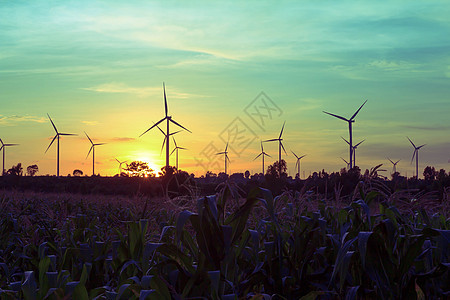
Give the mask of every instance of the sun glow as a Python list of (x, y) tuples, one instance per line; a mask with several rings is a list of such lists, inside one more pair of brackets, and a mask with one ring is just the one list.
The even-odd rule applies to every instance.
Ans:
[(155, 160), (150, 157), (153, 155), (149, 154), (150, 155), (142, 154), (144, 155), (139, 155), (133, 160), (140, 161), (146, 163), (150, 167), (148, 168), (152, 169), (156, 177), (159, 177), (159, 172), (161, 169), (162, 168), (154, 163)]

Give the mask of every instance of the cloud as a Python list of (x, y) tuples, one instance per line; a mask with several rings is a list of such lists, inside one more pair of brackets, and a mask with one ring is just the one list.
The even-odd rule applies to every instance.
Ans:
[(233, 66), (237, 64), (234, 60), (223, 58), (219, 58), (213, 55), (209, 54), (202, 53), (192, 57), (186, 58), (174, 63), (157, 66), (161, 69), (173, 69), (186, 68), (191, 69), (194, 67), (198, 68), (201, 67), (211, 68), (213, 66), (217, 66), (215, 67), (227, 65)]
[(28, 115), (22, 116), (17, 115), (7, 116), (0, 115), (0, 124), (5, 125), (13, 126), (17, 123), (22, 122), (28, 122), (43, 123), (47, 122), (47, 119), (43, 117), (31, 116)]
[(432, 125), (415, 126), (407, 125), (402, 125), (402, 127), (410, 129), (418, 130), (431, 131), (446, 131), (450, 130), (450, 126)]
[(413, 69), (419, 66), (419, 64), (407, 63), (409, 62), (403, 61), (395, 61), (379, 60), (375, 60), (369, 63), (368, 62), (368, 67), (378, 68), (384, 70), (388, 71), (409, 70)]
[(111, 141), (116, 142), (128, 142), (136, 140), (136, 138), (126, 137), (115, 137), (111, 139)]
[[(93, 87), (83, 88), (81, 89), (101, 93), (116, 93), (133, 94), (139, 97), (146, 97), (156, 95), (161, 95), (162, 91), (161, 87), (135, 87), (129, 86), (123, 83), (115, 82), (108, 83), (99, 85)], [(192, 97), (206, 97), (202, 95), (191, 94), (180, 92), (173, 88), (171, 88), (170, 93), (170, 97), (173, 98), (184, 99)]]
[(90, 126), (98, 125), (100, 123), (97, 121), (82, 121), (83, 124)]
[(335, 65), (329, 68), (331, 71), (349, 79), (360, 80), (372, 80), (382, 78), (399, 78), (403, 79), (408, 78), (415, 78), (421, 74), (421, 76), (435, 72), (425, 64), (421, 63), (414, 63), (402, 60), (387, 60), (385, 59), (371, 60), (367, 58), (361, 57), (359, 63), (354, 64), (352, 63)]
[(151, 87), (131, 87), (123, 83), (112, 82), (108, 83), (99, 85), (93, 87), (83, 88), (81, 89), (85, 90), (102, 93), (119, 93), (134, 94), (140, 97), (145, 97), (150, 95), (154, 95), (158, 92), (161, 93), (161, 88)]

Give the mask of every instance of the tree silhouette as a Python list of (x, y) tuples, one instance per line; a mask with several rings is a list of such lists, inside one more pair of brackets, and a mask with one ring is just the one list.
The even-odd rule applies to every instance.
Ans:
[(34, 176), (39, 170), (37, 165), (35, 164), (33, 165), (31, 165), (27, 167), (27, 171), (26, 171), (29, 176)]
[(286, 161), (282, 159), (281, 161), (277, 161), (272, 165), (270, 165), (268, 166), (266, 174), (270, 176), (270, 177), (277, 178), (287, 177), (286, 169), (287, 171)]
[(423, 175), (425, 180), (429, 181), (433, 181), (439, 173), (436, 171), (434, 167), (427, 166), (424, 170)]
[(18, 176), (22, 176), (23, 172), (23, 167), (22, 169), (21, 163), (16, 164), (18, 165), (12, 167), (12, 168), (7, 171), (8, 176), (9, 175)]
[(173, 174), (178, 172), (178, 170), (173, 166), (164, 166), (163, 168), (162, 166), (160, 173), (159, 171), (159, 176), (167, 177), (171, 177)]
[(73, 176), (82, 176), (83, 175), (83, 171), (79, 170), (80, 169), (75, 169), (73, 172)]
[(127, 164), (127, 166), (124, 170), (128, 175), (130, 177), (155, 177), (154, 170), (151, 169), (146, 162), (138, 161), (134, 161), (129, 164)]

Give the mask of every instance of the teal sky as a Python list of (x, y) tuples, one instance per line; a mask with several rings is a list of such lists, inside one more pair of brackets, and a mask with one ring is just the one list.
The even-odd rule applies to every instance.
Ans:
[[(91, 159), (85, 159), (90, 146), (82, 131), (87, 132), (95, 142), (109, 143), (96, 149), (96, 170), (103, 175), (114, 175), (118, 167), (114, 157), (120, 160), (145, 160), (159, 170), (165, 159), (160, 153), (162, 134), (155, 129), (138, 138), (140, 134), (164, 116), (162, 81), (166, 83), (169, 111), (173, 118), (193, 132), (176, 134), (178, 145), (189, 149), (180, 153), (180, 167), (200, 176), (206, 169), (199, 162), (206, 147), (222, 151), (230, 139), (231, 172), (260, 172), (262, 162), (252, 160), (260, 151), (259, 140), (277, 137), (285, 120), (284, 144), (289, 154), (286, 158), (291, 176), (295, 174), (293, 151), (300, 155), (307, 154), (301, 163), (306, 175), (315, 170), (336, 171), (345, 166), (340, 157), (348, 158), (348, 150), (340, 135), (348, 139), (348, 127), (344, 122), (324, 114), (324, 110), (349, 118), (367, 98), (367, 103), (358, 115), (354, 127), (354, 141), (367, 140), (357, 149), (357, 163), (363, 170), (381, 163), (390, 171), (392, 167), (386, 158), (402, 159), (397, 170), (411, 177), (413, 168), (410, 164), (413, 149), (407, 140), (408, 135), (416, 144), (428, 144), (420, 151), (420, 170), (429, 165), (450, 170), (450, 1), (379, 1), (372, 3), (357, 1), (261, 1), (212, 3), (208, 2), (94, 1), (0, 1), (0, 137), (7, 143), (20, 143), (16, 148), (7, 148), (6, 168), (21, 161), (24, 166), (37, 163), (41, 174), (55, 174), (56, 147), (43, 154), (54, 134), (46, 115), (50, 114), (60, 132), (77, 133), (78, 137), (66, 137), (61, 142), (61, 174), (69, 174), (76, 168), (91, 174)], [(259, 126), (246, 113), (261, 99), (251, 102), (262, 92), (266, 93), (279, 110), (270, 117), (264, 118), (265, 126)], [(246, 130), (243, 140), (227, 134), (226, 129), (237, 122)], [(223, 157), (213, 156), (208, 167), (216, 173), (223, 169)], [(264, 150), (273, 156), (266, 163), (276, 161), (278, 148), (275, 143), (267, 143)]]

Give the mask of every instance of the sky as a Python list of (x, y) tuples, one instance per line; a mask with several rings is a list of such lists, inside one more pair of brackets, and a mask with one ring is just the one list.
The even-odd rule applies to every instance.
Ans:
[[(348, 147), (341, 137), (348, 139), (348, 124), (321, 112), (326, 111), (350, 118), (364, 101), (368, 100), (357, 116), (353, 126), (355, 142), (366, 139), (357, 149), (357, 164), (363, 171), (382, 163), (388, 177), (393, 166), (387, 159), (401, 160), (396, 169), (404, 175), (412, 176), (414, 166), (410, 163), (413, 149), (406, 136), (417, 145), (427, 144), (420, 151), (420, 174), (427, 165), (450, 170), (450, 1), (228, 1), (224, 2), (192, 1), (0, 1), (0, 138), (6, 143), (16, 143), (21, 145), (6, 148), (6, 169), (20, 162), (25, 167), (37, 163), (40, 175), (56, 174), (56, 145), (45, 151), (55, 133), (47, 116), (49, 114), (60, 132), (78, 134), (61, 138), (61, 175), (80, 169), (86, 174), (92, 174), (92, 156), (86, 157), (91, 146), (84, 132), (96, 143), (107, 143), (95, 149), (96, 173), (110, 177), (119, 171), (115, 158), (121, 161), (145, 160), (156, 171), (166, 164), (161, 149), (163, 135), (155, 128), (140, 137), (145, 130), (164, 117), (163, 82), (165, 83), (169, 112), (173, 119), (190, 130), (174, 134), (178, 146), (188, 148), (179, 152), (179, 168), (200, 176), (208, 170), (217, 173), (224, 170), (224, 156), (214, 154), (225, 150), (228, 141), (231, 172), (261, 172), (261, 159), (253, 160), (261, 151), (260, 140), (277, 138), (284, 122), (283, 141), (289, 175), (296, 176), (295, 155), (308, 155), (301, 160), (301, 178), (322, 169), (332, 173), (346, 166), (341, 157), (348, 159)], [(264, 142), (264, 149), (271, 157), (266, 158), (266, 167), (278, 159), (278, 144)], [(175, 165), (175, 156), (171, 156), (171, 165)]]

